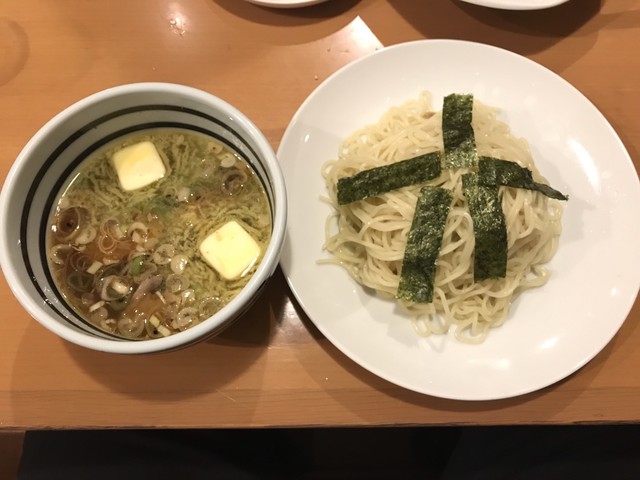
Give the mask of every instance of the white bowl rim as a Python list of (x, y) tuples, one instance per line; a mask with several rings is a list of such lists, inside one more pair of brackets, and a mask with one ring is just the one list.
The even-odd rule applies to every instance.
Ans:
[(19, 275), (8, 254), (8, 239), (5, 232), (0, 233), (0, 266), (11, 290), (24, 309), (43, 326), (67, 341), (93, 350), (126, 354), (143, 354), (177, 349), (199, 341), (227, 323), (240, 312), (261, 288), (263, 283), (268, 281), (277, 267), (286, 231), (287, 203), (285, 182), (274, 150), (264, 135), (248, 117), (235, 107), (213, 94), (197, 88), (180, 84), (161, 82), (141, 82), (114, 86), (89, 95), (65, 108), (44, 124), (31, 138), (23, 148), (10, 168), (0, 193), (0, 226), (5, 224), (9, 214), (6, 200), (7, 192), (15, 188), (17, 175), (37, 145), (57, 126), (89, 106), (103, 102), (115, 96), (139, 93), (171, 93), (184, 96), (210, 104), (226, 112), (249, 132), (256, 144), (273, 188), (275, 208), (273, 214), (272, 236), (264, 256), (254, 275), (238, 295), (216, 315), (220, 320), (215, 323), (208, 320), (187, 330), (162, 338), (138, 341), (114, 340), (97, 337), (78, 331), (50, 318), (51, 314), (22, 289), (20, 282), (10, 281)]

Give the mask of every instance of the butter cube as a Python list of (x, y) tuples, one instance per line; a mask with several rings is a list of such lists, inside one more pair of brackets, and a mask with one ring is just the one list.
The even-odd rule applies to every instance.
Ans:
[(260, 246), (242, 226), (235, 221), (231, 221), (216, 230), (204, 239), (200, 245), (200, 251), (205, 260), (223, 277), (229, 280), (239, 278), (245, 274), (256, 262), (261, 252)]
[(149, 141), (144, 141), (139, 143), (131, 145), (120, 150), (113, 154), (112, 160), (121, 185), (123, 189), (129, 191), (144, 187), (158, 180), (164, 176), (166, 172), (166, 167), (153, 143)]

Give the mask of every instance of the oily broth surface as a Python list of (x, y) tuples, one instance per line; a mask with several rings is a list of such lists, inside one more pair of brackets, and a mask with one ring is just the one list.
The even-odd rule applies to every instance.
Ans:
[[(202, 134), (180, 129), (159, 129), (141, 132), (117, 139), (87, 158), (72, 176), (72, 180), (58, 200), (50, 222), (48, 244), (50, 268), (59, 291), (78, 314), (97, 327), (115, 335), (139, 339), (165, 336), (188, 328), (204, 320), (228, 303), (244, 287), (259, 264), (262, 254), (246, 274), (236, 280), (225, 280), (200, 256), (199, 245), (208, 235), (229, 221), (237, 221), (254, 239), (264, 252), (271, 236), (271, 211), (262, 183), (252, 168), (233, 151), (216, 140)], [(167, 167), (166, 176), (148, 186), (132, 191), (122, 190), (111, 160), (113, 153), (125, 147), (143, 141), (152, 141)], [(122, 298), (110, 299), (121, 294), (108, 288), (105, 295), (105, 278), (113, 276), (122, 279), (129, 292)], [(79, 224), (72, 240), (67, 239), (60, 227), (69, 211)], [(96, 262), (101, 264), (95, 273), (87, 273)], [(136, 295), (149, 287), (149, 292)], [(86, 242), (95, 232), (95, 239)]]

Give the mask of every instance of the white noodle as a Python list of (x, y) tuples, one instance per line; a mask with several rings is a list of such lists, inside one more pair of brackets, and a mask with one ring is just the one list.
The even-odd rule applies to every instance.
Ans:
[[(559, 202), (529, 190), (500, 187), (508, 235), (508, 261), (506, 277), (474, 283), (473, 264), (474, 239), (472, 223), (462, 191), (461, 175), (469, 170), (443, 170), (441, 177), (427, 183), (449, 189), (454, 198), (449, 214), (438, 261), (434, 289), (434, 301), (430, 304), (416, 304), (400, 302), (412, 316), (416, 331), (422, 335), (446, 333), (453, 326), (456, 338), (466, 343), (481, 343), (489, 330), (502, 324), (516, 295), (526, 289), (543, 285), (549, 274), (543, 265), (551, 259), (556, 250), (561, 229), (562, 208)], [(357, 282), (376, 291), (381, 297), (395, 299), (406, 241), (413, 217), (419, 190), (424, 184), (404, 188), (343, 206), (337, 204), (335, 187), (339, 178), (352, 175), (362, 170), (442, 149), (441, 112), (433, 112), (429, 93), (423, 92), (419, 98), (385, 112), (378, 123), (361, 128), (343, 141), (337, 160), (327, 161), (321, 168), (335, 213), (327, 219), (325, 249), (333, 255), (329, 262), (341, 264)], [(535, 180), (545, 182), (535, 167), (527, 142), (511, 135), (508, 126), (496, 118), (496, 110), (474, 100), (473, 122), (478, 154), (513, 161), (532, 170)]]

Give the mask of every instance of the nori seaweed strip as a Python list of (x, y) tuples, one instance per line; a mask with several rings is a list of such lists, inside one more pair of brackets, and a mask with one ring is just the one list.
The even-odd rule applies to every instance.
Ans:
[(337, 192), (338, 203), (342, 205), (373, 196), (382, 194), (399, 188), (422, 183), (440, 176), (441, 172), (441, 152), (437, 151), (389, 164), (362, 171), (352, 176), (338, 179)]
[(532, 172), (528, 169), (523, 167), (512, 161), (502, 160), (490, 157), (480, 157), (479, 162), (479, 180), (482, 185), (500, 185), (537, 191), (551, 198), (562, 200), (569, 200), (567, 196), (545, 184), (539, 183), (533, 180)]
[(474, 278), (476, 282), (484, 279), (505, 277), (507, 264), (507, 233), (505, 220), (497, 185), (489, 186), (479, 184), (479, 174), (469, 173), (462, 176), (463, 193), (467, 201), (470, 214), (472, 219), (475, 238), (474, 263)]
[(399, 285), (396, 296), (401, 299), (419, 303), (431, 303), (433, 299), (433, 289), (437, 259), (439, 254), (448, 214), (452, 200), (452, 194), (444, 188), (424, 186), (421, 190), (417, 202), (414, 216), (409, 233), (402, 266)]
[(474, 131), (472, 125), (473, 101), (473, 95), (451, 94), (444, 98), (442, 114), (442, 126), (446, 168), (458, 168), (471, 167), (477, 165), (478, 157), (476, 147)]

